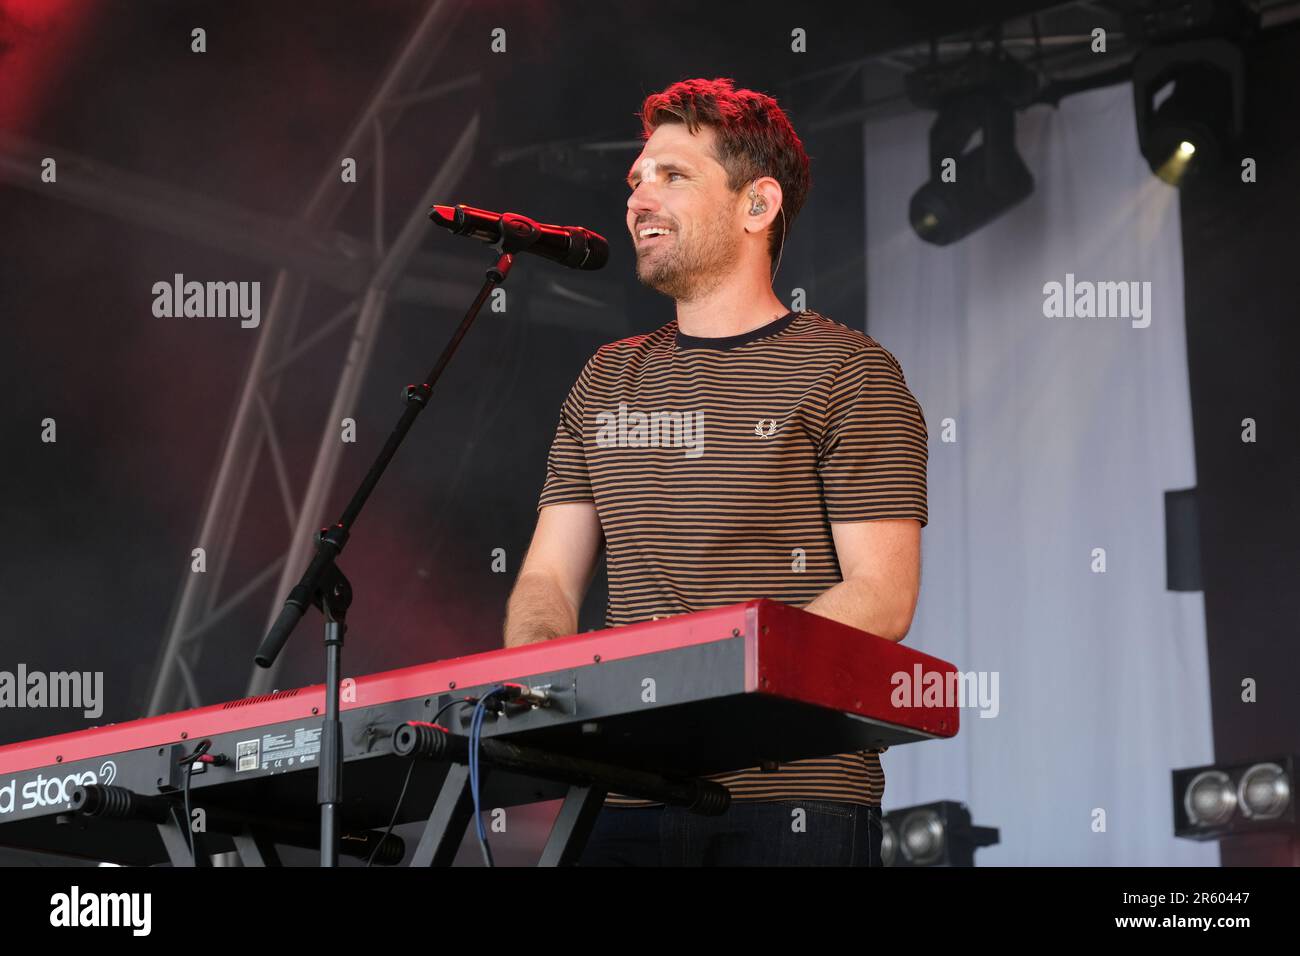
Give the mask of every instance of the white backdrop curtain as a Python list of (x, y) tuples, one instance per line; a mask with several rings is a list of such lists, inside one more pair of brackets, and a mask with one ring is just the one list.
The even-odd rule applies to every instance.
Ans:
[[(891, 749), (885, 756), (886, 811), (942, 798), (967, 802), (977, 823), (1001, 828), (1001, 844), (978, 854), (979, 865), (1218, 865), (1217, 847), (1173, 838), (1170, 769), (1212, 761), (1203, 596), (1165, 590), (1163, 492), (1195, 485), (1185, 339), (1178, 194), (1152, 176), (1137, 149), (1130, 88), (1125, 85), (1081, 94), (1019, 114), (1017, 140), (1037, 183), (1033, 195), (1010, 213), (947, 249), (926, 245), (908, 227), (908, 199), (926, 176), (928, 112), (865, 126), (868, 332), (897, 357), (926, 414), (930, 435), (929, 524), (924, 533), (920, 603), (907, 644), (953, 662), (963, 671), (998, 672), (999, 711), (992, 719), (967, 706), (958, 738)], [(1150, 327), (1137, 329), (1125, 318), (1045, 318), (1043, 285), (1068, 275), (1087, 281), (1150, 281)], [(944, 419), (953, 419), (956, 441), (943, 442)], [(1097, 548), (1105, 549), (1105, 573), (1093, 572)]]

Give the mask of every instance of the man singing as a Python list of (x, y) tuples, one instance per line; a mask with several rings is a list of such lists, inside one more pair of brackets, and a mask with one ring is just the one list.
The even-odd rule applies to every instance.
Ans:
[[(585, 365), (563, 405), (549, 457), (535, 534), (506, 610), (505, 644), (512, 646), (576, 633), (582, 601), (603, 548), (610, 586), (605, 626), (614, 627), (768, 596), (896, 642), (907, 634), (916, 605), (920, 572), (920, 531), (927, 521), (927, 428), (895, 358), (870, 337), (811, 311), (789, 312), (772, 290), (773, 266), (810, 187), (809, 159), (787, 116), (771, 97), (719, 80), (692, 79), (647, 97), (641, 111), (645, 146), (629, 172), (626, 222), (636, 251), (638, 280), (675, 300), (676, 318), (656, 331), (603, 346)], [(878, 751), (863, 751), (800, 760), (773, 768), (743, 768), (710, 777), (728, 787), (734, 799), (726, 814), (713, 818), (611, 793), (598, 818), (580, 865), (880, 865), (880, 805), (885, 784)]]

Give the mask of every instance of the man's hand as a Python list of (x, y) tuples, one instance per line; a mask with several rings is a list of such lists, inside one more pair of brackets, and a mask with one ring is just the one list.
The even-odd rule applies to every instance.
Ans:
[(804, 609), (810, 612), (842, 622), (895, 642), (902, 641), (910, 628), (919, 592), (921, 523), (913, 519), (882, 519), (847, 523), (832, 523), (832, 531), (843, 581), (824, 592)]
[(597, 560), (605, 542), (594, 503), (584, 502), (550, 505), (541, 510), (532, 541), (507, 606), (504, 640), (506, 648), (576, 633), (579, 609), (594, 574)]

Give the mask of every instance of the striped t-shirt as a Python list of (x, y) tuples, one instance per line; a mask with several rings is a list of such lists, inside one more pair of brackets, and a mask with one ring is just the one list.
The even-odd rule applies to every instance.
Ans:
[[(748, 333), (722, 338), (684, 336), (674, 321), (653, 332), (602, 346), (586, 364), (563, 405), (538, 508), (567, 502), (594, 502), (605, 537), (608, 578), (607, 628), (766, 597), (803, 607), (841, 580), (830, 523), (902, 518), (927, 523), (927, 429), (920, 406), (909, 390), (896, 359), (869, 336), (810, 311), (788, 314)], [(735, 800), (824, 799), (879, 806), (885, 789), (878, 751), (861, 751), (795, 761), (773, 769), (745, 768), (709, 777), (729, 787)], [(608, 806), (651, 806), (649, 801), (610, 794)]]

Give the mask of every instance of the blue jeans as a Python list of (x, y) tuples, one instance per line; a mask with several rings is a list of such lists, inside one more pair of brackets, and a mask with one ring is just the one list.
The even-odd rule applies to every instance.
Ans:
[(696, 814), (681, 807), (603, 807), (577, 865), (581, 866), (880, 866), (881, 808), (823, 799), (734, 802), (724, 814), (714, 817)]

